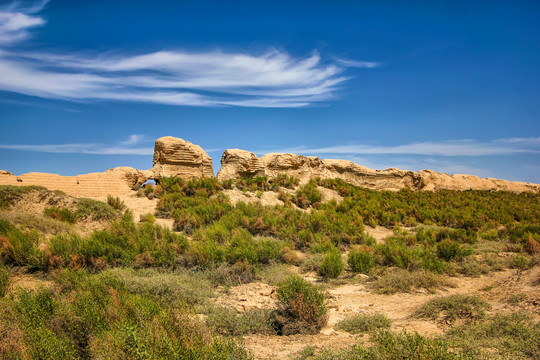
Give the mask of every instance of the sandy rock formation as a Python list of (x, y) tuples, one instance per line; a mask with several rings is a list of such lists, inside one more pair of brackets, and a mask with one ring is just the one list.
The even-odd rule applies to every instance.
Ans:
[(33, 185), (43, 186), (51, 190), (60, 190), (71, 196), (78, 197), (94, 197), (110, 195), (117, 196), (130, 194), (133, 186), (138, 182), (145, 181), (153, 176), (152, 172), (148, 171), (143, 171), (128, 167), (119, 167), (100, 173), (92, 173), (74, 176), (63, 176), (55, 174), (39, 173), (35, 172), (14, 176), (13, 174), (5, 172), (0, 172), (0, 185), (16, 185), (20, 186)]
[(274, 153), (265, 155), (259, 158), (254, 154), (249, 152), (235, 149), (236, 150), (227, 150), (222, 158), (222, 168), (217, 176), (219, 180), (235, 179), (243, 176), (264, 175), (274, 179), (278, 174), (285, 174), (295, 176), (303, 184), (314, 178), (319, 177), (323, 179), (339, 178), (351, 184), (377, 190), (392, 190), (396, 191), (405, 188), (413, 190), (437, 190), (441, 189), (462, 190), (502, 190), (516, 192), (540, 192), (540, 185), (520, 182), (511, 182), (503, 180), (489, 178), (485, 179), (470, 175), (450, 175), (429, 170), (423, 170), (416, 172), (396, 169), (376, 170), (358, 165), (350, 161), (340, 160), (322, 160), (316, 157), (291, 154), (282, 154)]
[(169, 136), (165, 136), (156, 140), (155, 144), (152, 169), (155, 178), (177, 176), (185, 179), (198, 178), (210, 178), (214, 176), (212, 160), (200, 146), (191, 143), (182, 139)]
[(221, 160), (221, 168), (218, 174), (218, 178), (227, 179), (233, 179), (240, 177), (252, 176), (253, 177), (265, 174), (265, 166), (261, 160), (255, 154), (248, 151), (236, 149), (227, 149), (223, 154)]

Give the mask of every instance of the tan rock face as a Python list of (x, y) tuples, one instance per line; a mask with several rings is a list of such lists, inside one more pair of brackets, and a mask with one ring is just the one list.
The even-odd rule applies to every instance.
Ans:
[(155, 143), (152, 172), (153, 170), (155, 178), (177, 176), (185, 179), (198, 178), (209, 178), (214, 177), (212, 160), (201, 147), (179, 138), (167, 136), (157, 139)]
[[(423, 170), (416, 172), (396, 169), (376, 170), (370, 169), (345, 160), (322, 160), (316, 157), (290, 154), (271, 153), (258, 158), (254, 153), (237, 149), (224, 151), (221, 161), (222, 166), (217, 176), (219, 180), (235, 179), (248, 176), (266, 176), (271, 180), (281, 173), (295, 177), (303, 184), (314, 178), (328, 179), (339, 178), (351, 184), (377, 190), (398, 190), (403, 189), (436, 191), (441, 189), (460, 190), (501, 190), (515, 192), (540, 192), (540, 185), (487, 178), (485, 179), (470, 175), (450, 175), (429, 170)], [(164, 137), (156, 140), (152, 169), (144, 171), (126, 167), (115, 168), (102, 173), (94, 173), (75, 176), (62, 176), (54, 174), (32, 173), (15, 176), (6, 170), (0, 170), (0, 185), (41, 185), (53, 190), (61, 190), (70, 196), (102, 197), (110, 194), (114, 196), (128, 194), (135, 190), (147, 180), (165, 177), (178, 176), (185, 179), (214, 177), (212, 160), (201, 147), (181, 139), (172, 137)]]
[(71, 196), (78, 197), (92, 197), (92, 198), (109, 195), (114, 196), (126, 195), (131, 193), (132, 188), (138, 181), (143, 183), (154, 175), (149, 171), (143, 171), (128, 167), (119, 167), (100, 173), (92, 173), (74, 176), (63, 176), (55, 174), (39, 173), (29, 173), (15, 176), (10, 173), (0, 173), (0, 185), (14, 185), (18, 186), (35, 185), (43, 186), (51, 190), (60, 190)]
[(222, 165), (217, 177), (219, 179), (233, 179), (239, 177), (253, 176), (265, 175), (265, 167), (262, 161), (255, 154), (248, 151), (236, 149), (227, 149), (223, 154), (221, 160)]
[(278, 174), (285, 174), (295, 176), (303, 184), (316, 177), (323, 179), (339, 178), (350, 184), (376, 190), (392, 190), (396, 191), (401, 189), (422, 190), (438, 190), (442, 189), (461, 190), (500, 190), (516, 192), (540, 192), (540, 185), (520, 182), (512, 182), (490, 178), (484, 179), (475, 176), (458, 174), (452, 175), (425, 170), (417, 172), (396, 169), (376, 170), (361, 166), (349, 161), (341, 160), (322, 160), (316, 157), (291, 154), (284, 154), (274, 153), (265, 155), (259, 158), (254, 154), (249, 152), (235, 149), (226, 151), (221, 159), (222, 169), (217, 175), (220, 180), (234, 179), (245, 176), (260, 175), (268, 176), (269, 179), (275, 178)]

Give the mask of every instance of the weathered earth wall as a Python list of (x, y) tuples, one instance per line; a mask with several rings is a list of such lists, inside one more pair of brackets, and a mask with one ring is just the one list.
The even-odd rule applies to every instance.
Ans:
[[(316, 157), (291, 154), (272, 153), (259, 157), (248, 151), (236, 149), (229, 149), (224, 152), (221, 161), (221, 168), (217, 176), (219, 180), (235, 179), (248, 176), (266, 176), (271, 179), (280, 174), (294, 175), (303, 184), (314, 178), (319, 177), (323, 179), (340, 178), (351, 184), (377, 190), (397, 190), (406, 188), (413, 190), (438, 190), (442, 189), (461, 190), (501, 190), (515, 192), (540, 192), (540, 185), (536, 184), (510, 181), (458, 174), (452, 175), (426, 170), (415, 172), (396, 169), (376, 170), (370, 169), (345, 160), (323, 160)], [(139, 170), (128, 167), (121, 167), (108, 170), (102, 173), (95, 173), (73, 176), (62, 176), (54, 174), (32, 173), (15, 176), (8, 172), (0, 170), (0, 185), (41, 185), (53, 190), (61, 190), (69, 195), (79, 197), (102, 197), (108, 195), (117, 196), (129, 194), (149, 179), (158, 180), (162, 177), (177, 176), (184, 179), (201, 178), (214, 178), (212, 160), (201, 147), (181, 139), (167, 136), (157, 139), (154, 147), (153, 167), (149, 170)]]
[(323, 160), (316, 157), (290, 154), (273, 153), (258, 157), (251, 152), (235, 149), (224, 151), (221, 161), (221, 169), (216, 177), (220, 180), (234, 179), (244, 176), (266, 176), (271, 179), (280, 174), (292, 175), (299, 179), (302, 184), (313, 178), (319, 177), (323, 179), (340, 178), (346, 182), (355, 185), (377, 190), (397, 190), (405, 188), (413, 190), (437, 190), (441, 189), (462, 190), (500, 190), (516, 192), (540, 192), (540, 185), (528, 183), (486, 178), (485, 179), (470, 175), (450, 175), (429, 170), (423, 170), (416, 172), (396, 169), (376, 170), (361, 166), (349, 161), (341, 160)]
[(59, 190), (63, 191), (68, 195), (76, 197), (91, 197), (91, 198), (109, 195), (116, 196), (126, 195), (132, 192), (132, 187), (136, 184), (138, 180), (144, 182), (149, 174), (146, 172), (127, 167), (120, 167), (108, 170), (102, 173), (92, 173), (74, 176), (63, 176), (55, 174), (40, 173), (34, 172), (15, 176), (9, 173), (4, 172), (0, 172), (0, 185), (14, 185), (18, 186), (35, 185), (43, 186), (51, 190)]

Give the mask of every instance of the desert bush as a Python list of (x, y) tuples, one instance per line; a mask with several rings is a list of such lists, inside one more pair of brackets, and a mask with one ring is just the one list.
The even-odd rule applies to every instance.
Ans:
[(99, 276), (116, 278), (124, 284), (126, 290), (130, 293), (152, 298), (164, 305), (171, 304), (203, 305), (206, 300), (215, 296), (213, 292), (213, 286), (206, 273), (198, 271), (180, 268), (176, 270), (170, 271), (154, 269), (143, 269), (137, 270), (129, 268), (115, 268), (103, 271)]
[(529, 257), (522, 255), (518, 254), (518, 255), (513, 256), (510, 265), (511, 269), (512, 268), (524, 270), (529, 269), (531, 264), (531, 260)]
[(0, 185), (0, 209), (6, 209), (22, 198), (23, 195), (31, 192), (38, 191), (49, 191), (45, 187), (32, 185), (28, 186), (20, 186), (4, 185)]
[(385, 243), (377, 245), (376, 248), (377, 252), (382, 255), (383, 264), (387, 266), (396, 266), (404, 269), (408, 269), (421, 262), (421, 254), (422, 256), (421, 248), (417, 247), (409, 247), (402, 238), (394, 236), (386, 239)]
[(364, 313), (362, 314), (352, 315), (341, 321), (336, 324), (336, 327), (341, 330), (354, 334), (366, 332), (370, 332), (378, 329), (389, 328), (392, 322), (389, 318), (382, 314), (378, 313)]
[(289, 265), (280, 263), (273, 263), (268, 266), (263, 267), (259, 272), (259, 276), (262, 282), (271, 285), (277, 285), (283, 282), (285, 279), (294, 274)]
[(154, 215), (150, 213), (148, 213), (140, 216), (140, 222), (153, 223), (157, 222), (156, 221), (156, 219)]
[(489, 349), (491, 354), (495, 353), (503, 358), (508, 358), (517, 359), (522, 358), (535, 359), (540, 358), (540, 322), (532, 320), (530, 315), (522, 312), (504, 314), (498, 313), (486, 319), (482, 319), (469, 324), (465, 324), (451, 328), (448, 333), (455, 343), (467, 349), (473, 349), (481, 347)]
[(72, 229), (71, 224), (51, 218), (46, 216), (16, 213), (10, 213), (6, 212), (0, 214), (0, 218), (5, 220), (15, 225), (20, 229), (24, 231), (29, 231), (36, 230), (42, 233), (55, 235), (60, 233), (64, 233), (68, 232)]
[(473, 253), (473, 249), (469, 247), (461, 245), (455, 240), (446, 239), (441, 241), (441, 242), (437, 244), (437, 256), (442, 259), (449, 261), (456, 259), (459, 259), (472, 254)]
[(46, 207), (44, 210), (44, 215), (48, 216), (57, 220), (69, 222), (67, 223), (76, 223), (79, 217), (79, 216), (76, 212), (72, 212), (70, 209), (62, 207)]
[(296, 192), (296, 196), (294, 200), (295, 204), (301, 208), (305, 209), (311, 206), (316, 208), (320, 203), (322, 199), (322, 195), (318, 189), (317, 190), (317, 185), (314, 181), (310, 181), (310, 182), (303, 186), (299, 188)]
[(234, 286), (249, 283), (254, 281), (257, 275), (256, 271), (256, 267), (247, 262), (240, 261), (232, 265), (223, 262), (221, 265), (214, 264), (205, 270), (209, 279), (214, 285), (221, 286)]
[(335, 248), (325, 253), (323, 257), (320, 265), (318, 271), (320, 275), (326, 278), (336, 278), (340, 275), (344, 268), (344, 263), (341, 256), (339, 249)]
[(252, 309), (242, 313), (239, 313), (234, 309), (226, 307), (208, 307), (205, 312), (207, 316), (206, 322), (207, 326), (219, 334), (226, 335), (231, 335), (235, 336), (239, 335), (258, 334), (276, 334), (271, 324), (272, 315), (271, 310)]
[[(14, 297), (0, 299), (7, 308), (0, 308), (0, 320), (6, 319), (6, 309), (11, 309), (11, 316), (23, 335), (21, 339), (24, 346), (19, 346), (17, 357), (24, 359), (70, 359), (74, 358), (91, 359), (134, 359), (149, 358), (172, 359), (251, 359), (246, 351), (231, 340), (214, 337), (205, 325), (192, 317), (184, 306), (176, 302), (158, 301), (159, 297), (147, 292), (153, 287), (146, 282), (142, 291), (134, 284), (128, 285), (116, 277), (122, 271), (106, 272), (96, 275), (91, 275), (84, 271), (63, 270), (55, 274), (55, 280), (62, 291), (41, 290), (35, 291), (21, 291)], [(0, 355), (5, 347), (4, 341), (0, 346)]]
[[(163, 227), (149, 223), (134, 224), (130, 212), (126, 212), (121, 220), (111, 223), (110, 229), (97, 231), (83, 237), (74, 234), (54, 237), (49, 240), (50, 257), (55, 257), (62, 260), (61, 266), (79, 267), (83, 266), (99, 270), (106, 266), (124, 266), (137, 265), (141, 267), (151, 266), (168, 267), (174, 266), (179, 255), (183, 253), (188, 245), (187, 239), (183, 236)], [(143, 253), (145, 258), (141, 257)]]
[(423, 270), (409, 271), (397, 268), (394, 268), (387, 271), (374, 282), (373, 285), (376, 291), (383, 294), (393, 294), (399, 292), (410, 292), (416, 289), (425, 289), (433, 293), (438, 287), (452, 285), (442, 279), (439, 275)]
[(421, 318), (429, 318), (435, 320), (439, 319), (441, 316), (444, 321), (448, 323), (453, 323), (457, 320), (468, 322), (485, 316), (484, 310), (491, 308), (489, 304), (477, 296), (471, 296), (458, 294), (445, 297), (438, 298), (431, 300), (413, 313), (413, 316)]
[(45, 253), (39, 248), (40, 238), (38, 231), (22, 231), (6, 220), (0, 219), (0, 258), (3, 262), (19, 266), (25, 266), (31, 271), (45, 268), (46, 264)]
[(511, 295), (507, 301), (510, 304), (514, 306), (516, 306), (523, 302), (526, 298), (527, 297), (525, 294), (521, 293), (517, 294), (515, 294)]
[(77, 210), (76, 212), (78, 216), (85, 219), (100, 220), (112, 220), (118, 217), (118, 211), (108, 204), (101, 201), (96, 200), (87, 198), (79, 198), (77, 202)]
[(368, 274), (375, 262), (375, 258), (370, 248), (368, 247), (356, 247), (351, 249), (348, 255), (348, 264), (352, 271), (365, 274)]
[(412, 334), (407, 332), (397, 333), (385, 330), (374, 333), (370, 340), (371, 345), (367, 346), (363, 344), (357, 345), (345, 350), (323, 350), (318, 354), (312, 349), (307, 349), (302, 355), (301, 360), (371, 360), (375, 359), (380, 360), (406, 360), (410, 359), (427, 360), (437, 359), (440, 360), (470, 360), (487, 359), (487, 357), (482, 353), (476, 349), (468, 349), (465, 351), (458, 351), (453, 343), (440, 338), (423, 337), (417, 333)]
[(6, 268), (0, 263), (0, 298), (4, 297), (7, 293), (8, 292), (11, 281), (10, 274), (9, 270)]
[(124, 201), (123, 201), (118, 197), (113, 197), (110, 195), (108, 195), (107, 198), (107, 204), (109, 205), (116, 210), (121, 211), (125, 210), (126, 208)]
[(284, 282), (279, 285), (277, 292), (277, 297), (280, 302), (280, 308), (274, 312), (274, 326), (278, 334), (288, 335), (298, 333), (316, 333), (326, 324), (327, 320), (326, 314), (327, 310), (325, 303), (326, 299), (325, 293), (321, 292), (312, 284), (297, 275), (294, 275), (287, 278)]
[(279, 187), (284, 187), (290, 189), (294, 188), (298, 183), (298, 179), (293, 176), (289, 176), (286, 174), (278, 174), (274, 180), (272, 181)]

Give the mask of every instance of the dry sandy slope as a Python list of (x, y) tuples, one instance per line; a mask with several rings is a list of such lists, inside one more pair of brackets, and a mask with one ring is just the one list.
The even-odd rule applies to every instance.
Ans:
[[(291, 359), (307, 346), (331, 349), (345, 348), (355, 344), (366, 336), (345, 333), (334, 328), (339, 321), (353, 314), (377, 312), (384, 314), (393, 321), (392, 330), (397, 331), (417, 332), (427, 336), (443, 334), (447, 324), (427, 320), (410, 318), (411, 313), (430, 300), (438, 297), (456, 294), (478, 295), (491, 304), (492, 308), (489, 313), (526, 310), (532, 313), (535, 320), (540, 320), (540, 266), (527, 271), (513, 270), (500, 271), (474, 278), (459, 277), (450, 279), (456, 287), (443, 289), (434, 294), (425, 292), (405, 293), (390, 295), (373, 294), (365, 283), (348, 284), (329, 290), (329, 318), (328, 325), (317, 335), (272, 336), (264, 335), (252, 335), (244, 337), (246, 348), (253, 353), (256, 359)], [(257, 289), (269, 287), (259, 284), (247, 284), (231, 290), (228, 297), (218, 300), (222, 304), (227, 305), (242, 311), (242, 306), (262, 308), (265, 303), (273, 303), (269, 300), (260, 300), (269, 293), (261, 294)], [(508, 302), (511, 295), (524, 294), (526, 299), (517, 306)]]

